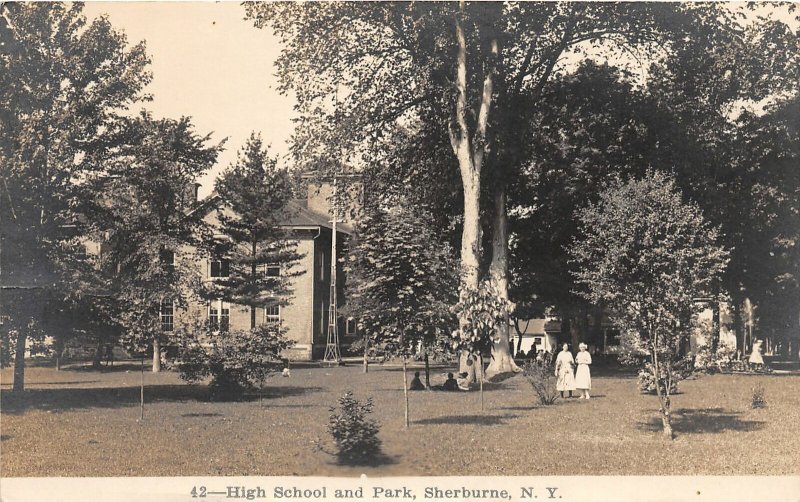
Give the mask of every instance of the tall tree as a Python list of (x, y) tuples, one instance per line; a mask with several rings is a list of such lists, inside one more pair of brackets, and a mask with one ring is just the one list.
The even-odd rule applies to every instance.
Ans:
[[(637, 45), (651, 49), (666, 48), (691, 27), (698, 42), (704, 41), (703, 29), (712, 32), (729, 17), (715, 5), (611, 3), (426, 3), (339, 3), (319, 4), (246, 4), (247, 15), (258, 27), (271, 26), (286, 46), (278, 64), (283, 90), (295, 93), (302, 118), (294, 138), (293, 151), (310, 162), (356, 154), (369, 148), (399, 122), (429, 121), (448, 133), (452, 157), (460, 172), (463, 203), (461, 210), (461, 292), (476, 288), (485, 269), (482, 250), (481, 201), (482, 185), (491, 191), (492, 253), (488, 271), (502, 296), (507, 297), (507, 187), (522, 161), (518, 155), (521, 95), (538, 97), (540, 88), (557, 72), (567, 52), (582, 58), (587, 45), (605, 42), (615, 46)], [(501, 372), (515, 370), (508, 348), (508, 330), (505, 324), (494, 348), (491, 371)]]
[(202, 247), (204, 231), (195, 193), (197, 179), (215, 163), (222, 145), (208, 145), (209, 137), (198, 136), (188, 117), (178, 120), (153, 118), (147, 111), (137, 116), (124, 120), (115, 131), (121, 145), (112, 152), (112, 160), (106, 175), (93, 180), (93, 192), (97, 194), (90, 213), (98, 238), (103, 240), (103, 264), (111, 297), (115, 300), (120, 322), (125, 327), (127, 345), (139, 353), (152, 346), (154, 372), (160, 371), (162, 344), (170, 338), (177, 324), (179, 309), (190, 295), (200, 290), (200, 273), (195, 254), (189, 247)]
[[(4, 311), (7, 303), (41, 303), (41, 312), (48, 312), (48, 299), (60, 302), (67, 297), (90, 293), (73, 280), (76, 276), (88, 281), (91, 267), (87, 267), (79, 237), (84, 231), (83, 207), (85, 180), (105, 169), (105, 159), (114, 142), (109, 133), (120, 119), (119, 114), (133, 104), (147, 98), (142, 91), (152, 77), (146, 68), (149, 62), (143, 42), (130, 48), (124, 35), (114, 30), (107, 19), (102, 17), (88, 23), (82, 12), (82, 3), (4, 3), (0, 7), (0, 195), (0, 278), (2, 282)], [(18, 329), (14, 390), (24, 389), (24, 351), (27, 335), (26, 329)]]
[(258, 134), (252, 133), (235, 161), (214, 183), (221, 203), (217, 213), (219, 222), (213, 247), (220, 264), (224, 268), (205, 294), (211, 298), (218, 298), (250, 308), (250, 329), (256, 328), (256, 309), (288, 304), (291, 279), (302, 273), (292, 268), (302, 256), (296, 251), (296, 244), (283, 226), (292, 212), (289, 203), (294, 195), (293, 177), (286, 169), (277, 167), (277, 159), (269, 155)]
[(728, 259), (728, 252), (718, 244), (719, 231), (707, 224), (698, 206), (684, 201), (674, 181), (666, 175), (649, 171), (642, 180), (616, 181), (600, 194), (600, 200), (580, 212), (580, 237), (571, 250), (571, 255), (580, 266), (575, 276), (581, 293), (591, 302), (607, 306), (612, 320), (621, 331), (631, 337), (650, 356), (660, 405), (663, 431), (670, 439), (673, 435), (671, 420), (671, 387), (682, 341), (692, 333), (692, 318), (697, 309), (695, 301), (711, 293), (715, 279), (722, 273)]

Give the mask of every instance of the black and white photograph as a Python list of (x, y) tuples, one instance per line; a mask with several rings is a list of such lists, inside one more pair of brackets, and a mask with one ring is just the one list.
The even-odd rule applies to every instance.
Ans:
[(196, 500), (525, 501), (800, 500), (800, 3), (789, 2), (458, 1), (112, 2), (0, 2), (0, 500)]

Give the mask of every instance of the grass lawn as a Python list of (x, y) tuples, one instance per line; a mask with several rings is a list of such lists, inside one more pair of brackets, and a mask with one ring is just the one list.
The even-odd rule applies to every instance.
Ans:
[[(139, 365), (124, 364), (107, 371), (93, 371), (81, 366), (59, 370), (31, 367), (26, 374), (27, 391), (20, 395), (10, 393), (11, 369), (1, 372), (1, 476), (172, 476), (195, 475), (371, 475), (602, 475), (799, 474), (800, 462), (800, 375), (712, 375), (681, 383), (681, 393), (674, 398), (676, 440), (670, 443), (661, 437), (656, 397), (638, 394), (635, 377), (624, 374), (595, 375), (591, 401), (563, 399), (548, 407), (537, 406), (531, 388), (522, 375), (485, 387), (485, 412), (480, 412), (478, 392), (410, 392), (412, 427), (403, 429), (403, 398), (400, 368), (374, 365), (366, 375), (359, 367), (293, 367), (290, 378), (272, 378), (262, 408), (257, 400), (231, 403), (207, 402), (205, 386), (184, 384), (173, 372), (145, 373), (145, 422), (139, 423)], [(336, 465), (334, 457), (314, 447), (320, 442), (329, 452), (332, 448), (326, 431), (329, 409), (346, 389), (354, 389), (357, 398), (373, 397), (387, 461), (379, 465), (353, 467)], [(751, 387), (763, 384), (768, 408), (750, 410)], [(438, 368), (432, 374), (432, 384), (442, 383), (446, 369)]]

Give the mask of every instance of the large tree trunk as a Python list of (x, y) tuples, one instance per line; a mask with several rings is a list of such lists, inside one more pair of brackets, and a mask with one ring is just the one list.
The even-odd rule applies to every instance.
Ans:
[(365, 338), (364, 342), (363, 357), (363, 371), (364, 373), (368, 373), (369, 369), (368, 352), (368, 342), (366, 338)]
[[(487, 145), (487, 138), (486, 134), (492, 99), (496, 56), (499, 52), (497, 41), (491, 40), (492, 60), (485, 73), (474, 135), (470, 132), (467, 87), (466, 40), (462, 25), (465, 4), (464, 0), (460, 1), (460, 11), (456, 18), (457, 59), (456, 76), (456, 102), (453, 120), (449, 128), (451, 145), (459, 166), (464, 196), (464, 212), (461, 247), (461, 294), (470, 289), (477, 289), (479, 282), (480, 249), (481, 243), (480, 210), (480, 188), (481, 170)], [(474, 381), (475, 372), (463, 364), (466, 354), (462, 353), (460, 372), (470, 374), (469, 381)], [(458, 321), (462, 327), (466, 324), (465, 318)]]
[[(479, 285), (479, 269), (481, 234), (479, 211), (480, 175), (466, 176), (462, 175), (464, 186), (464, 221), (462, 235), (461, 258), (461, 280), (462, 294), (469, 289), (477, 289)], [(469, 383), (476, 381), (474, 367), (464, 365), (470, 354), (465, 350), (461, 355), (460, 373), (468, 373), (467, 379)], [(462, 327), (468, 322), (462, 318), (458, 322)]]
[(464, 383), (469, 384), (482, 381), (484, 377), (482, 364), (478, 364), (476, 356), (466, 351), (462, 351), (459, 361), (460, 373), (462, 374), (466, 373), (466, 377), (464, 379)]
[(17, 333), (16, 345), (15, 349), (14, 372), (13, 386), (12, 390), (15, 392), (20, 392), (24, 391), (24, 378), (25, 362), (24, 358), (27, 338), (27, 333), (24, 329), (20, 329)]
[(744, 332), (742, 318), (742, 301), (735, 296), (732, 299), (732, 317), (733, 329), (736, 340), (736, 346), (738, 350), (742, 350), (744, 339)]
[(140, 362), (140, 421), (143, 421), (144, 417), (144, 355), (142, 355)]
[(92, 358), (92, 368), (97, 370), (101, 369), (101, 365), (103, 353), (103, 345), (104, 338), (102, 334), (98, 332), (97, 339), (97, 344), (96, 349)]
[(152, 372), (156, 373), (161, 371), (161, 353), (160, 340), (157, 334), (153, 339), (153, 351)]
[(584, 342), (586, 339), (586, 332), (588, 328), (587, 313), (585, 309), (577, 306), (571, 313), (568, 321), (571, 350), (576, 351), (580, 343)]
[[(500, 295), (504, 300), (508, 300), (508, 234), (506, 204), (506, 192), (504, 187), (498, 186), (494, 192), (494, 214), (492, 242), (492, 259), (489, 271), (491, 280)], [(502, 322), (498, 330), (499, 337), (493, 341), (491, 360), (486, 370), (487, 379), (497, 375), (510, 372), (518, 372), (522, 371), (515, 363), (510, 350), (509, 319), (508, 312), (504, 312)]]
[(427, 350), (427, 346), (425, 349), (424, 361), (425, 365), (425, 377), (426, 381), (425, 385), (427, 390), (429, 391), (431, 390), (430, 377), (430, 371), (429, 356)]
[(749, 298), (745, 298), (742, 307), (744, 319), (743, 338), (743, 342), (740, 348), (742, 357), (744, 360), (745, 355), (750, 353), (750, 346), (752, 342), (752, 332), (754, 324), (754, 315), (752, 302)]

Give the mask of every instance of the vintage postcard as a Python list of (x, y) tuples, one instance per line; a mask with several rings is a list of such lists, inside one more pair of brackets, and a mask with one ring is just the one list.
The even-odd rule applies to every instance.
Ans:
[(219, 500), (506, 501), (800, 501), (800, 47), (800, 10), (792, 2), (91, 2), (0, 2), (0, 500)]

